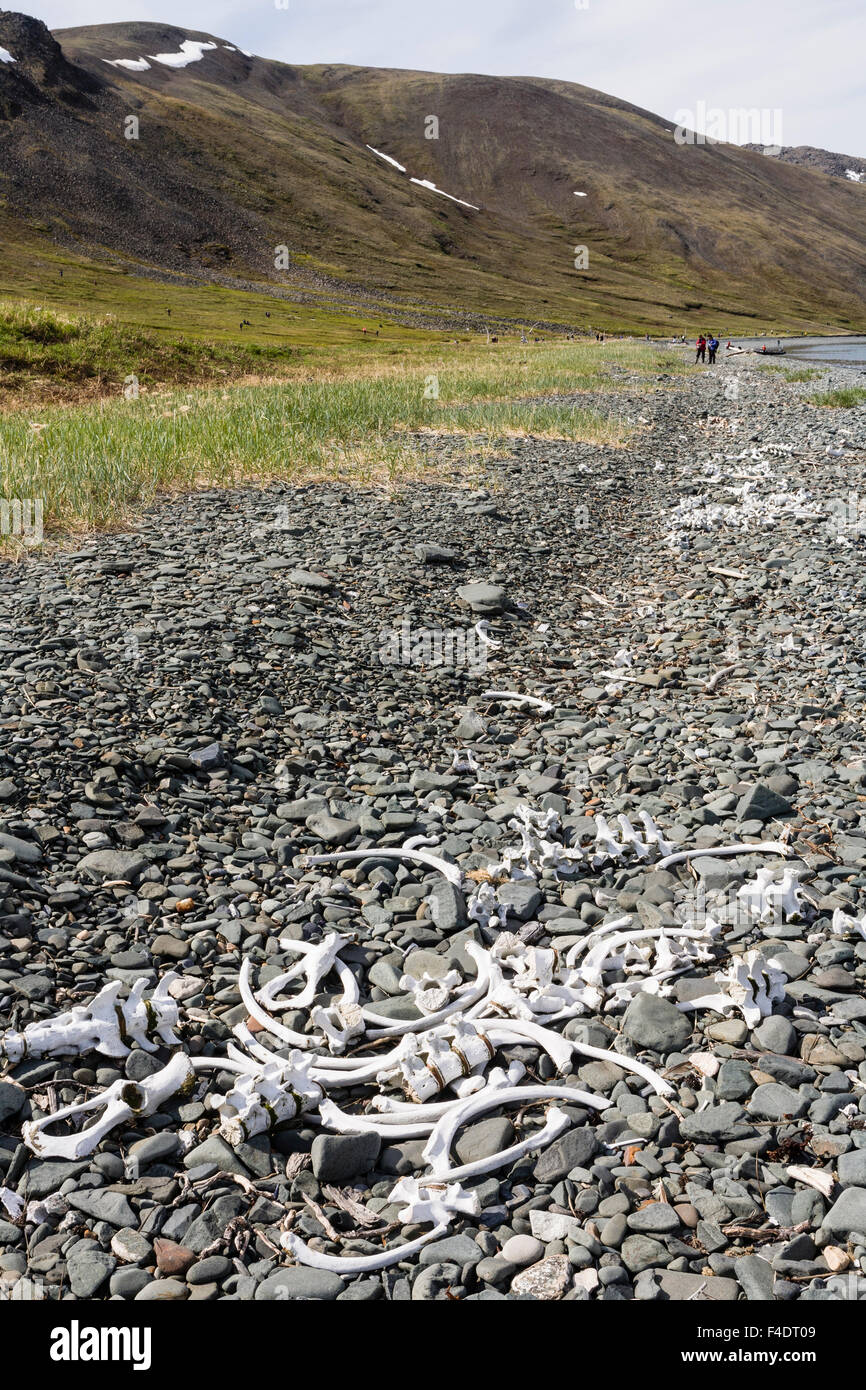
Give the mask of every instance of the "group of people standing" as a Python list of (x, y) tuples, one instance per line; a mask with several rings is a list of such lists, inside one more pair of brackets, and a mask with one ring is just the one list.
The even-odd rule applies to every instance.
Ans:
[(708, 361), (710, 366), (715, 364), (717, 351), (720, 345), (719, 341), (714, 335), (707, 339), (702, 333), (697, 340), (696, 347), (696, 362), (706, 362), (708, 353), (709, 355)]

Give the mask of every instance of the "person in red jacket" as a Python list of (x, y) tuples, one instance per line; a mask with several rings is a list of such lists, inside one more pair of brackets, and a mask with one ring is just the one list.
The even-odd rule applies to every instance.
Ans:
[(696, 347), (696, 365), (698, 361), (706, 362), (706, 351), (707, 341), (704, 335), (702, 333), (697, 340)]

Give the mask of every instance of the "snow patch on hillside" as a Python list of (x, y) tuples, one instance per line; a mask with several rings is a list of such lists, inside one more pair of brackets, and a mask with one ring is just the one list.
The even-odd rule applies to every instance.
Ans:
[(213, 50), (218, 47), (217, 43), (186, 40), (180, 44), (180, 50), (176, 53), (166, 53), (155, 55), (149, 55), (153, 61), (172, 68), (183, 68), (193, 62), (200, 61), (205, 51)]
[(401, 164), (395, 159), (369, 145), (365, 146), (379, 157), (395, 167), (401, 172), (406, 173), (406, 167)]
[(863, 183), (866, 179), (866, 175), (862, 172), (858, 172), (850, 169), (845, 171), (847, 178), (852, 181)]
[(142, 71), (150, 69), (150, 65), (145, 58), (139, 58), (137, 59), (120, 59), (114, 60), (102, 59), (109, 65), (119, 67), (134, 71)]
[[(480, 211), (479, 207), (447, 193), (440, 189), (430, 180), (419, 179), (410, 176), (410, 182), (429, 190), (456, 203), (476, 211)], [(404, 174), (408, 172), (406, 168), (395, 159), (372, 146), (367, 143), (366, 148), (379, 158), (384, 160)]]
[(0, 48), (0, 60), (4, 63), (12, 63), (16, 61), (14, 57), (4, 48)]
[(479, 207), (447, 193), (440, 189), (432, 182), (428, 180), (422, 180), (415, 178), (411, 178), (410, 181), (435, 193), (459, 204), (467, 207), (473, 210), (480, 210)]

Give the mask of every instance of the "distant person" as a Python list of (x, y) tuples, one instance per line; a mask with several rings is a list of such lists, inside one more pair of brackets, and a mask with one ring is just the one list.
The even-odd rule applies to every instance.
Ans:
[(696, 355), (695, 364), (706, 361), (707, 340), (702, 333), (698, 338), (696, 344)]
[(716, 362), (716, 354), (720, 344), (718, 339), (714, 335), (708, 340), (707, 347), (709, 355), (709, 364), (713, 366)]

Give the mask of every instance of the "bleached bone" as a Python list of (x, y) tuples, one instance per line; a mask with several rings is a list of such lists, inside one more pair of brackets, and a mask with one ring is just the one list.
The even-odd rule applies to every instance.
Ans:
[[(372, 1097), (370, 1102), (373, 1109), (381, 1113), (382, 1119), (388, 1122), (404, 1119), (438, 1119), (467, 1097), (457, 1095), (454, 1099), (424, 1103), (420, 1108), (417, 1102), (399, 1099), (392, 1095), (380, 1094)], [(492, 1067), (487, 1075), (477, 1077), (488, 1090), (500, 1089), (515, 1086), (525, 1074), (525, 1065), (514, 1059), (505, 1070), (499, 1067)], [(458, 1083), (452, 1083), (452, 1092)]]
[(456, 1212), (476, 1217), (481, 1209), (477, 1192), (465, 1192), (457, 1182), (453, 1182), (442, 1188), (427, 1185), (413, 1177), (405, 1176), (394, 1187), (388, 1197), (389, 1204), (407, 1203), (404, 1209), (398, 1212), (398, 1220), (405, 1224), (440, 1223), (450, 1221)]
[(327, 1040), (329, 1051), (334, 1055), (341, 1055), (351, 1041), (363, 1035), (365, 1031), (365, 1023), (362, 1008), (357, 1004), (348, 1004), (338, 1003), (327, 1008), (320, 1006), (312, 1009), (310, 1016), (313, 1023), (320, 1029)]
[(504, 644), (502, 642), (494, 639), (489, 636), (489, 623), (486, 619), (482, 619), (475, 625), (474, 630), (481, 641), (494, 649), (499, 648)]
[(508, 821), (509, 828), (519, 833), (521, 838), (521, 849), (509, 848), (503, 852), (501, 863), (491, 871), (494, 876), (507, 875), (511, 880), (535, 879), (546, 869), (557, 871), (572, 871), (575, 863), (581, 862), (584, 857), (580, 848), (567, 848), (547, 838), (548, 833), (557, 831), (560, 823), (558, 813), (552, 808), (544, 812), (538, 812), (524, 803), (515, 806), (515, 817)]
[(22, 1197), (7, 1187), (0, 1185), (0, 1204), (12, 1222), (18, 1223), (25, 1211), (25, 1202)]
[(787, 1167), (787, 1176), (818, 1190), (825, 1198), (829, 1198), (836, 1184), (832, 1173), (818, 1169), (797, 1165)]
[[(241, 1022), (233, 1027), (232, 1031), (234, 1035), (252, 1057), (266, 1064), (282, 1064), (284, 1059), (262, 1045), (251, 1032), (245, 1022)], [(243, 1064), (243, 1071), (255, 1071), (259, 1069), (254, 1062), (247, 1058), (230, 1043), (226, 1046), (228, 1055)]]
[(741, 842), (733, 845), (719, 847), (693, 848), (675, 852), (660, 860), (655, 866), (657, 870), (667, 869), (675, 864), (686, 861), (694, 857), (719, 857), (743, 854), (760, 853), (774, 853), (789, 857), (793, 851), (790, 846), (781, 842), (762, 842), (753, 844)]
[(559, 1034), (531, 1020), (509, 1018), (487, 1026), (487, 1036), (494, 1047), (513, 1045), (515, 1041), (529, 1041), (544, 1049), (552, 1059), (558, 1073), (564, 1074), (569, 1068), (572, 1049), (571, 1044)]
[(377, 860), (386, 858), (409, 859), (435, 869), (456, 887), (461, 887), (462, 877), (459, 867), (422, 850), (404, 847), (400, 848), (390, 847), (373, 847), (363, 850), (342, 850), (322, 855), (303, 855), (303, 863), (308, 866), (347, 860)]
[(493, 885), (488, 882), (481, 882), (470, 897), (466, 907), (469, 919), (477, 922), (484, 928), (499, 926), (501, 909)]
[[(472, 1119), (488, 1110), (513, 1103), (522, 1104), (532, 1101), (567, 1099), (578, 1105), (600, 1110), (608, 1109), (609, 1101), (605, 1098), (596, 1096), (577, 1088), (553, 1085), (534, 1085), (526, 1087), (516, 1087), (500, 1090), (488, 1095), (487, 1091), (451, 1110), (437, 1123), (422, 1154), (431, 1169), (430, 1178), (456, 1178), (460, 1170), (451, 1168), (450, 1149), (458, 1130)], [(559, 1112), (565, 1122), (563, 1128), (571, 1124), (567, 1116)], [(528, 1152), (530, 1148), (523, 1148), (523, 1152)], [(511, 1161), (507, 1156), (505, 1162)]]
[(296, 1261), (307, 1266), (346, 1276), (378, 1270), (406, 1260), (420, 1251), (424, 1246), (446, 1234), (449, 1229), (450, 1222), (441, 1223), (415, 1240), (369, 1256), (331, 1256), (311, 1249), (302, 1238), (291, 1232), (285, 1232), (280, 1238), (280, 1244)]
[(422, 1103), (442, 1090), (460, 1076), (467, 1076), (480, 1067), (486, 1066), (494, 1057), (495, 1047), (486, 1036), (461, 1016), (456, 1017), (440, 1031), (423, 1034), (417, 1041), (417, 1050), (405, 1058), (401, 1066), (404, 1089), (411, 1098)]
[(289, 1061), (279, 1066), (267, 1065), (257, 1074), (243, 1074), (233, 1089), (222, 1098), (219, 1109), (220, 1119), (219, 1133), (233, 1146), (243, 1143), (253, 1136), (270, 1131), (277, 1124), (294, 1118), (303, 1111), (315, 1107), (322, 1099), (322, 1090), (310, 1077), (311, 1057), (295, 1052)]
[[(68, 1105), (38, 1120), (26, 1122), (22, 1127), (22, 1139), (38, 1157), (75, 1160), (91, 1154), (105, 1136), (120, 1124), (152, 1114), (165, 1102), (192, 1085), (195, 1074), (190, 1060), (184, 1053), (176, 1053), (164, 1068), (138, 1082), (120, 1079), (101, 1094), (79, 1103)], [(104, 1112), (96, 1122), (76, 1134), (65, 1136), (47, 1134), (48, 1127), (98, 1109)]]
[(14, 1065), (26, 1057), (71, 1056), (95, 1050), (109, 1057), (124, 1057), (131, 1051), (130, 1042), (135, 1042), (146, 1051), (156, 1051), (156, 1045), (150, 1039), (154, 1035), (167, 1046), (178, 1046), (180, 1041), (172, 1031), (178, 1020), (178, 1004), (168, 993), (169, 986), (179, 978), (175, 973), (168, 973), (161, 980), (149, 999), (144, 999), (145, 980), (137, 980), (127, 1000), (118, 999), (123, 983), (115, 980), (103, 987), (88, 1005), (78, 1005), (52, 1019), (32, 1022), (22, 1031), (9, 1030), (0, 1036), (0, 1054)]
[(786, 870), (779, 882), (774, 881), (774, 869), (762, 868), (757, 871), (755, 879), (743, 884), (737, 892), (737, 901), (743, 903), (747, 910), (761, 922), (775, 919), (780, 911), (784, 920), (796, 920), (802, 917), (802, 898), (796, 873)]
[(623, 847), (615, 840), (613, 833), (604, 817), (599, 814), (593, 818), (596, 830), (595, 839), (595, 852), (592, 857), (591, 863), (595, 868), (600, 867), (609, 860), (620, 861), (624, 856)]
[(519, 692), (487, 690), (481, 693), (481, 699), (494, 699), (502, 701), (513, 701), (517, 704), (527, 704), (539, 709), (544, 712), (551, 712), (555, 707), (551, 704), (536, 697), (520, 694)]
[[(348, 939), (331, 932), (318, 944), (284, 938), (280, 943), (282, 949), (300, 954), (302, 958), (287, 970), (274, 978), (255, 992), (260, 1003), (265, 1007), (281, 1009), (288, 1008), (308, 1008), (317, 992), (319, 983), (334, 968), (340, 949), (344, 946), (350, 944)], [(276, 1002), (275, 998), (287, 985), (301, 975), (305, 975), (306, 983), (301, 992), (282, 1002)]]
[(524, 1139), (495, 1154), (449, 1169), (448, 1176), (453, 1179), (462, 1181), (479, 1176), (505, 1166), (509, 1166), (528, 1153), (544, 1148), (570, 1127), (570, 1121), (563, 1111), (551, 1108), (541, 1129)]
[(784, 1002), (787, 976), (757, 950), (752, 950), (731, 961), (727, 969), (716, 974), (713, 980), (722, 987), (720, 992), (676, 1004), (680, 1011), (691, 1011), (708, 1007), (722, 1013), (732, 1008), (740, 1010), (749, 1029), (756, 1027), (760, 1020), (773, 1012), (773, 1004)]
[(321, 1035), (312, 1035), (300, 1034), (289, 1029), (269, 1014), (257, 1000), (250, 985), (251, 960), (246, 956), (240, 966), (238, 981), (238, 987), (241, 998), (250, 1016), (258, 1022), (273, 1036), (294, 1047), (308, 1049), (323, 1045), (324, 1041)]
[(450, 1002), (454, 989), (463, 981), (459, 971), (453, 970), (439, 978), (431, 977), (426, 971), (419, 980), (409, 975), (403, 975), (400, 980), (400, 987), (412, 995), (412, 1001), (423, 1015), (429, 1016), (437, 1013)]
[[(420, 1138), (430, 1134), (436, 1122), (434, 1117), (424, 1117), (425, 1106), (414, 1106), (416, 1113), (415, 1117), (401, 1115), (377, 1118), (364, 1115), (351, 1114), (340, 1109), (333, 1101), (326, 1099), (319, 1104), (319, 1117), (323, 1125), (337, 1133), (372, 1133), (388, 1140)], [(460, 1104), (459, 1099), (451, 1104)]]
[(608, 936), (614, 932), (619, 932), (633, 921), (633, 914), (626, 914), (620, 917), (605, 923), (577, 941), (570, 947), (566, 957), (566, 964), (571, 967), (575, 965), (578, 958), (581, 954), (589, 949), (603, 936)]
[(403, 1020), (398, 1023), (387, 1022), (384, 1015), (377, 1015), (368, 1008), (364, 1008), (364, 1017), (371, 1021), (380, 1022), (385, 1026), (368, 1029), (370, 1040), (425, 1031), (437, 1026), (458, 1012), (465, 1015), (485, 997), (488, 991), (492, 961), (490, 955), (474, 942), (467, 942), (466, 951), (477, 964), (477, 979), (464, 985), (455, 997), (436, 1014), (422, 1017), (417, 1020)]
[(640, 810), (638, 814), (645, 830), (645, 839), (648, 844), (653, 845), (660, 851), (662, 855), (667, 855), (675, 851), (676, 847), (673, 843), (666, 840), (656, 825), (651, 815), (645, 810)]
[[(609, 957), (618, 947), (629, 942), (656, 938), (675, 939), (682, 938), (707, 942), (711, 942), (716, 932), (702, 928), (640, 928), (603, 938), (594, 944), (577, 970), (580, 975), (588, 984), (600, 985), (605, 970), (611, 968), (608, 964)], [(572, 964), (572, 958), (576, 948), (572, 948), (567, 958), (569, 964)]]
[(833, 913), (831, 921), (831, 934), (838, 936), (843, 936), (853, 932), (858, 932), (866, 939), (866, 914), (858, 920), (841, 909), (837, 908)]

